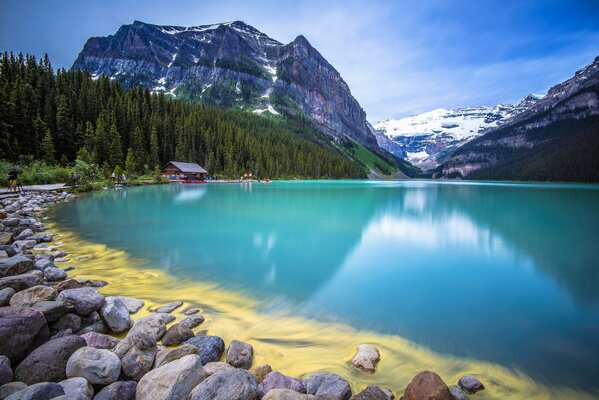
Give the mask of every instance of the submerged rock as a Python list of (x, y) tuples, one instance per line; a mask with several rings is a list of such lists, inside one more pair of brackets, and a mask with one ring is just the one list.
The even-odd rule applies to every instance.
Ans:
[(368, 373), (374, 373), (377, 365), (380, 360), (380, 356), (379, 352), (377, 348), (371, 345), (366, 344), (362, 344), (357, 347), (356, 353), (350, 361), (351, 365), (358, 369)]
[(82, 347), (75, 352), (68, 360), (66, 368), (66, 374), (68, 378), (79, 377), (84, 377), (91, 385), (106, 385), (117, 381), (121, 370), (121, 363), (118, 357), (109, 350), (97, 349), (90, 347)]
[(308, 394), (321, 395), (328, 395), (340, 400), (348, 400), (351, 396), (351, 388), (348, 382), (338, 375), (330, 373), (315, 373), (303, 379), (303, 383), (305, 384)]
[(184, 316), (185, 315), (192, 315), (197, 313), (201, 311), (197, 308), (188, 308), (183, 311)]
[(459, 387), (467, 393), (472, 394), (485, 389), (483, 385), (477, 378), (469, 375), (461, 377), (458, 383)]
[(239, 369), (232, 369), (230, 370), (224, 370), (211, 375), (193, 389), (189, 397), (190, 400), (257, 400), (260, 396), (255, 378), (247, 371)]
[(180, 301), (175, 301), (161, 306), (154, 310), (154, 312), (159, 313), (169, 313), (182, 306), (184, 302)]
[(199, 356), (195, 355), (188, 355), (153, 370), (142, 377), (137, 386), (136, 399), (141, 400), (147, 399), (172, 400), (187, 399), (191, 391), (206, 377)]
[(218, 361), (221, 357), (225, 347), (224, 342), (220, 337), (216, 336), (196, 335), (196, 336), (185, 341), (184, 344), (190, 344), (196, 346), (203, 365), (214, 361)]
[(236, 368), (248, 369), (251, 367), (253, 360), (253, 348), (250, 344), (237, 340), (232, 340), (229, 345), (226, 355), (226, 362)]
[(454, 400), (447, 386), (440, 377), (436, 373), (429, 371), (425, 371), (416, 375), (408, 385), (403, 396), (405, 400)]

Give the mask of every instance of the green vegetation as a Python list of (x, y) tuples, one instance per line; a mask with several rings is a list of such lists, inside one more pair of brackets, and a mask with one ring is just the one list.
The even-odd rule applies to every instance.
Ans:
[(72, 172), (72, 168), (48, 164), (44, 161), (35, 161), (29, 157), (22, 157), (20, 161), (12, 163), (4, 160), (0, 160), (0, 186), (5, 186), (8, 172), (13, 169), (17, 169), (23, 171), (19, 176), (20, 184), (26, 185), (46, 184), (60, 182), (67, 182)]

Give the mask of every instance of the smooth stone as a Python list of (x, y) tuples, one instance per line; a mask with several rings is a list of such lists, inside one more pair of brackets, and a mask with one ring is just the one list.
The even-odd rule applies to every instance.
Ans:
[(216, 362), (212, 362), (208, 363), (205, 365), (203, 367), (207, 375), (208, 376), (212, 375), (218, 372), (225, 370), (231, 370), (235, 368), (230, 365), (230, 364), (223, 362), (218, 361)]
[(250, 344), (237, 340), (232, 340), (229, 345), (226, 355), (226, 362), (236, 368), (248, 369), (251, 367), (253, 360), (253, 348)]
[(161, 342), (165, 346), (174, 346), (178, 345), (194, 336), (193, 331), (189, 328), (178, 323), (171, 326), (166, 332), (162, 338)]
[(268, 374), (272, 372), (272, 368), (270, 365), (266, 364), (262, 364), (252, 368), (249, 370), (254, 376), (259, 384), (262, 383), (265, 378)]
[(0, 245), (7, 245), (11, 243), (13, 239), (13, 234), (10, 232), (0, 232)]
[(63, 315), (54, 322), (51, 327), (53, 331), (59, 332), (69, 330), (69, 329), (73, 332), (77, 332), (81, 329), (81, 325), (82, 321), (80, 317), (73, 313), (68, 313)]
[(185, 318), (180, 322), (181, 325), (186, 327), (190, 329), (192, 329), (200, 325), (206, 319), (201, 315), (193, 315)]
[(98, 313), (99, 312), (93, 312), (87, 316), (82, 318), (81, 325), (81, 329), (77, 333), (80, 335), (90, 332), (95, 332), (104, 334), (108, 333), (108, 329)]
[(24, 240), (34, 235), (34, 233), (30, 228), (26, 228), (28, 229), (25, 229), (20, 233), (16, 236), (14, 238), (15, 241), (20, 240)]
[(9, 256), (7, 252), (3, 250), (0, 250), (0, 259), (8, 258)]
[(43, 382), (58, 382), (67, 378), (65, 372), (67, 362), (73, 353), (87, 344), (84, 339), (75, 335), (70, 335), (56, 339), (51, 340), (33, 350), (18, 366), (15, 370), (15, 379), (30, 385)]
[(88, 284), (88, 286), (96, 288), (100, 288), (108, 285), (108, 282), (101, 280), (93, 280), (95, 281), (90, 281)]
[(76, 289), (84, 287), (79, 283), (79, 281), (73, 278), (72, 278), (61, 282), (56, 285), (56, 288), (58, 292), (60, 292), (69, 289)]
[[(136, 313), (144, 306), (145, 302), (141, 300), (134, 298), (122, 296), (115, 296), (113, 297), (118, 299), (125, 305), (125, 306), (131, 315)], [(108, 299), (112, 298), (113, 296), (111, 296), (106, 298), (107, 302), (109, 300)]]
[(89, 332), (80, 336), (86, 341), (87, 347), (93, 347), (99, 349), (103, 349), (112, 350), (118, 345), (120, 341), (113, 337), (108, 335), (95, 332)]
[(0, 356), (0, 385), (3, 385), (12, 381), (14, 376), (10, 361), (7, 356), (1, 355)]
[(262, 396), (274, 389), (286, 389), (296, 391), (296, 392), (306, 394), (307, 390), (306, 385), (301, 381), (295, 378), (284, 375), (277, 371), (269, 372), (259, 385), (259, 391)]
[(10, 257), (17, 255), (15, 254), (17, 253), (15, 248), (11, 245), (4, 245), (0, 244), (0, 250), (6, 252), (9, 258)]
[(44, 382), (29, 386), (5, 398), (5, 400), (49, 400), (65, 394), (62, 386), (57, 383), (52, 383)]
[(117, 381), (103, 388), (94, 398), (94, 400), (134, 400), (137, 386), (137, 382), (133, 381)]
[(428, 371), (418, 373), (407, 386), (404, 395), (404, 400), (454, 400), (447, 386), (440, 377), (435, 372)]
[(68, 378), (79, 377), (84, 377), (91, 385), (106, 385), (117, 381), (121, 370), (121, 363), (119, 359), (115, 354), (108, 350), (98, 349), (91, 347), (82, 347), (75, 352), (68, 360), (66, 368), (66, 374)]
[(357, 394), (350, 399), (353, 400), (392, 400), (394, 397), (392, 393), (388, 389), (384, 389), (379, 387), (375, 385), (368, 385), (365, 389)]
[(183, 311), (184, 316), (185, 315), (192, 315), (197, 313), (201, 311), (197, 308), (188, 308)]
[(199, 355), (188, 355), (166, 364), (149, 372), (141, 378), (137, 386), (136, 399), (139, 400), (151, 399), (156, 400), (172, 400), (187, 399), (191, 392), (196, 387), (205, 379), (205, 375)]
[(13, 363), (22, 360), (26, 355), (28, 351), (32, 350), (48, 339), (49, 335), (48, 325), (46, 319), (42, 313), (31, 308), (9, 306), (0, 308), (0, 339), (0, 353), (8, 357)]
[(0, 277), (4, 277), (18, 275), (23, 274), (27, 272), (33, 268), (33, 261), (25, 256), (17, 255), (16, 256), (5, 258), (0, 259)]
[(175, 302), (168, 303), (161, 306), (154, 310), (154, 312), (159, 313), (169, 313), (182, 306), (184, 302), (180, 301), (173, 301)]
[(303, 382), (306, 387), (308, 394), (321, 395), (331, 395), (333, 398), (341, 400), (346, 400), (350, 398), (352, 394), (350, 385), (347, 381), (338, 375), (330, 373), (315, 373), (303, 379)]
[(129, 333), (130, 334), (133, 332), (141, 332), (146, 333), (150, 335), (157, 341), (164, 335), (167, 329), (166, 325), (171, 322), (176, 318), (170, 314), (164, 313), (155, 313), (142, 318), (135, 322)]
[(468, 400), (470, 399), (468, 395), (462, 391), (459, 387), (455, 386), (450, 386), (449, 389), (450, 393), (451, 393), (455, 400)]
[(363, 344), (358, 346), (355, 354), (350, 361), (351, 365), (360, 370), (369, 373), (374, 373), (377, 365), (380, 360), (380, 354), (377, 348), (371, 345)]
[(71, 335), (75, 334), (74, 333), (72, 329), (65, 329), (67, 330), (60, 331), (55, 334), (56, 335), (51, 336), (49, 340), (57, 339), (63, 337)]
[(292, 390), (286, 389), (273, 389), (266, 394), (261, 400), (306, 400), (317, 399), (315, 396), (307, 394), (302, 394)]
[(16, 292), (15, 290), (9, 287), (5, 288), (0, 290), (0, 308), (9, 304), (10, 299)]
[(477, 378), (467, 375), (460, 378), (458, 382), (459, 387), (467, 393), (469, 394), (473, 394), (479, 391), (484, 390), (484, 385)]
[(54, 262), (59, 263), (64, 263), (69, 261), (71, 260), (67, 257), (59, 257), (55, 258)]
[(153, 337), (147, 334), (139, 332), (135, 332), (130, 334), (115, 347), (114, 353), (121, 361), (121, 368), (124, 375), (133, 380), (138, 381), (152, 368), (158, 350), (156, 342)]
[(160, 367), (170, 362), (181, 358), (187, 355), (198, 355), (198, 351), (197, 347), (187, 344), (186, 346), (185, 344), (174, 348), (165, 348), (158, 351), (155, 358), (154, 368)]
[(19, 241), (14, 241), (12, 244), (17, 250), (22, 252), (25, 250), (33, 249), (37, 243), (35, 240), (17, 240)]
[(245, 370), (237, 369), (224, 370), (211, 375), (194, 388), (189, 396), (189, 400), (255, 400), (260, 398), (257, 383), (252, 374)]
[(53, 267), (47, 267), (44, 271), (44, 276), (47, 280), (51, 282), (60, 281), (66, 279), (67, 275), (65, 271), (61, 269)]
[(92, 288), (85, 287), (83, 288), (62, 290), (57, 296), (57, 300), (66, 301), (74, 305), (77, 315), (86, 316), (99, 309), (104, 303), (104, 297)]
[(43, 313), (46, 318), (47, 322), (53, 322), (57, 320), (62, 316), (67, 313), (71, 312), (75, 308), (70, 304), (65, 302), (59, 301), (47, 300), (36, 303), (31, 307)]
[(48, 286), (38, 285), (24, 290), (19, 292), (12, 296), (10, 303), (11, 306), (31, 307), (38, 302), (43, 301), (53, 300), (56, 294), (56, 290), (53, 288)]
[(76, 377), (74, 378), (66, 379), (58, 383), (63, 387), (65, 394), (66, 395), (74, 396), (83, 399), (90, 399), (94, 396), (94, 391), (92, 387), (86, 379), (81, 377)]
[(17, 218), (7, 218), (2, 221), (2, 225), (6, 227), (15, 227), (19, 225), (19, 219)]
[(42, 284), (43, 282), (40, 276), (30, 271), (29, 273), (1, 278), (0, 279), (0, 289), (3, 289), (9, 287), (13, 289), (18, 292), (34, 286)]
[(0, 386), (0, 399), (5, 399), (12, 394), (26, 388), (27, 386), (25, 383), (16, 381), (14, 382), (7, 383), (5, 384)]
[(128, 310), (123, 302), (119, 298), (113, 297), (107, 297), (99, 312), (100, 315), (110, 330), (115, 333), (121, 333), (131, 328), (133, 324)]
[(201, 359), (202, 365), (204, 365), (210, 362), (218, 361), (221, 357), (225, 347), (224, 342), (221, 337), (215, 336), (201, 335), (197, 335), (189, 339), (184, 342), (184, 344), (191, 344), (197, 347), (199, 355)]

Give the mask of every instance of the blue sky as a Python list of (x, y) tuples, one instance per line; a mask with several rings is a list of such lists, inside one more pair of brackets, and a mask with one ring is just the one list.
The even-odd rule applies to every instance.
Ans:
[(544, 93), (554, 84), (568, 78), (599, 54), (599, 0), (554, 1), (550, 0), (487, 0), (345, 1), (308, 0), (248, 1), (219, 0), (215, 1), (93, 0), (1, 0), (0, 50), (27, 52), (40, 55), (47, 51), (56, 67), (70, 67), (84, 43), (90, 36), (103, 36), (115, 33), (119, 26), (137, 20), (153, 23), (189, 26), (236, 20), (243, 20), (281, 42), (289, 42), (301, 33), (338, 69), (373, 123), (383, 119), (404, 116), (443, 107), (494, 105), (500, 102), (514, 102), (531, 92)]

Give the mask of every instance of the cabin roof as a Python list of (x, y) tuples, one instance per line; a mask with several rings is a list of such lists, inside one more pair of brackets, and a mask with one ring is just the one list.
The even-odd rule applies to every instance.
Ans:
[(174, 161), (168, 161), (170, 162), (166, 165), (172, 164), (182, 172), (189, 173), (207, 173), (207, 171), (199, 165), (195, 163), (190, 163)]

